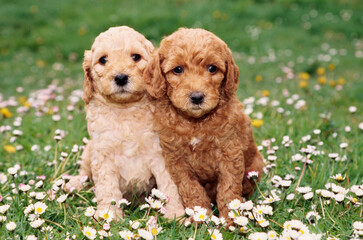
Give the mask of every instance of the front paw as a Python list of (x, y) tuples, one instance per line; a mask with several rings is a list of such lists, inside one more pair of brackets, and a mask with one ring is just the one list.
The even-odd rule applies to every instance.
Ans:
[(63, 189), (67, 192), (70, 192), (75, 191), (73, 190), (79, 191), (84, 188), (86, 182), (88, 178), (87, 176), (73, 176), (67, 184), (66, 183)]
[(108, 222), (114, 221), (117, 222), (123, 219), (124, 215), (123, 210), (115, 206), (111, 206), (103, 207), (98, 206), (98, 210), (95, 213), (95, 219), (103, 221), (104, 220)]
[(175, 218), (180, 218), (178, 217), (184, 216), (185, 212), (185, 210), (182, 206), (178, 207), (177, 208), (173, 207), (167, 205), (166, 208), (166, 213), (164, 215), (165, 218), (172, 220)]

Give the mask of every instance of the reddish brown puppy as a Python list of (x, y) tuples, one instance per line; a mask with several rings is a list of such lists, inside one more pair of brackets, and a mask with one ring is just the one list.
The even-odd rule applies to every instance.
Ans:
[(211, 202), (217, 201), (220, 216), (227, 217), (228, 213), (227, 203), (235, 199), (242, 200), (242, 196), (250, 196), (254, 190), (254, 183), (247, 179), (246, 174), (250, 171), (257, 171), (262, 175), (263, 160), (255, 144), (249, 117), (243, 114), (243, 106), (235, 94), (238, 86), (239, 71), (233, 60), (231, 51), (223, 41), (210, 32), (200, 29), (188, 29), (182, 28), (162, 40), (159, 48), (143, 73), (147, 91), (154, 97), (156, 104), (154, 127), (159, 134), (163, 153), (166, 160), (167, 168), (177, 186), (185, 206), (191, 208), (198, 205), (205, 208), (211, 213)]

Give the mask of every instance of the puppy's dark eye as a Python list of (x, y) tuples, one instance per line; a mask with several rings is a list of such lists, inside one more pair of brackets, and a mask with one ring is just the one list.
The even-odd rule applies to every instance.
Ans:
[(213, 73), (215, 73), (217, 71), (217, 67), (214, 65), (209, 65), (207, 69), (208, 69), (208, 72)]
[(105, 65), (107, 61), (107, 57), (105, 56), (104, 56), (100, 58), (99, 61), (100, 64)]
[(175, 74), (179, 74), (183, 73), (184, 69), (180, 66), (178, 66), (174, 68), (173, 71)]
[(131, 57), (133, 60), (134, 61), (136, 62), (140, 60), (141, 58), (140, 54), (132, 54)]

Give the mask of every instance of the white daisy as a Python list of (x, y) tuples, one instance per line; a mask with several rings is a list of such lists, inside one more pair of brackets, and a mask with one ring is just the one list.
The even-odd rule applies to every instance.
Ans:
[(138, 229), (138, 233), (140, 237), (146, 240), (153, 240), (154, 238), (154, 236), (148, 231), (144, 229)]
[(64, 194), (60, 196), (57, 200), (57, 202), (61, 203), (65, 202), (66, 198), (67, 200), (68, 194)]
[(8, 210), (10, 207), (10, 205), (9, 204), (5, 204), (5, 205), (0, 206), (0, 212), (1, 214), (5, 214)]
[(314, 195), (313, 192), (307, 192), (309, 193), (305, 193), (303, 196), (303, 197), (305, 200), (309, 200), (313, 198)]
[(34, 235), (29, 235), (25, 237), (25, 240), (37, 240), (37, 237)]
[(339, 174), (337, 174), (331, 177), (333, 179), (337, 181), (337, 182), (341, 182), (345, 180), (346, 176), (344, 174), (344, 178), (340, 172)]
[(15, 230), (17, 226), (15, 222), (12, 221), (10, 222), (5, 225), (7, 230), (10, 231), (11, 231)]
[(240, 207), (241, 201), (237, 199), (232, 200), (228, 205), (228, 208), (232, 210), (236, 210)]
[(31, 222), (30, 224), (32, 228), (39, 228), (45, 221), (45, 220), (38, 218), (40, 219), (37, 219)]
[(208, 229), (209, 234), (211, 235), (211, 239), (214, 240), (222, 240), (223, 238), (223, 237), (221, 233), (218, 229), (213, 229), (215, 230)]
[(132, 239), (134, 235), (133, 232), (132, 232), (128, 230), (123, 230), (125, 231), (120, 231), (119, 233), (120, 237), (124, 239), (125, 240), (130, 240)]
[(151, 192), (151, 194), (152, 196), (160, 199), (161, 200), (167, 200), (167, 196), (159, 190), (154, 188), (153, 188)]
[(122, 199), (118, 201), (118, 206), (122, 207), (120, 206), (124, 205), (129, 205), (132, 203), (130, 202), (126, 199)]
[(253, 232), (255, 233), (251, 233), (248, 237), (249, 240), (267, 240), (268, 238), (268, 234), (263, 232)]
[(44, 213), (48, 206), (44, 203), (42, 202), (38, 202), (34, 204), (34, 210), (36, 214), (40, 215)]
[(199, 207), (195, 213), (193, 217), (194, 221), (197, 222), (202, 222), (206, 221), (208, 217), (207, 214), (207, 209), (201, 208)]
[(91, 206), (92, 207), (87, 207), (85, 211), (85, 216), (90, 217), (94, 216), (95, 212), (94, 208)]
[(105, 237), (109, 237), (113, 235), (111, 232), (108, 232), (104, 230), (100, 230), (99, 232), (98, 230), (98, 234), (99, 234), (101, 239)]
[(113, 211), (109, 210), (110, 209), (106, 209), (102, 211), (101, 210), (99, 217), (100, 217), (108, 222), (111, 222), (112, 221), (114, 216)]
[(240, 226), (246, 226), (248, 223), (248, 218), (243, 216), (236, 216), (238, 217), (234, 218), (234, 223), (235, 223)]
[(300, 187), (296, 188), (296, 192), (297, 190), (298, 192), (303, 194), (306, 193), (313, 191), (312, 190), (312, 188), (308, 186), (306, 187)]
[(255, 218), (256, 222), (262, 227), (266, 227), (269, 226), (269, 221), (264, 218), (263, 215), (256, 215)]
[(140, 227), (141, 223), (138, 221), (131, 221), (130, 219), (129, 223), (130, 227), (134, 229), (138, 229)]
[(241, 203), (240, 208), (240, 210), (244, 210), (248, 211), (252, 210), (253, 206), (253, 202), (250, 200), (248, 201), (247, 201), (243, 203)]
[(92, 240), (96, 238), (97, 231), (91, 227), (87, 226), (84, 227), (82, 232), (84, 236), (85, 236), (89, 239), (93, 239)]
[(247, 178), (253, 180), (257, 180), (259, 175), (260, 174), (256, 171), (250, 171), (249, 173), (248, 171)]
[(277, 239), (277, 233), (274, 231), (269, 231), (267, 232), (268, 238), (268, 240), (273, 240)]

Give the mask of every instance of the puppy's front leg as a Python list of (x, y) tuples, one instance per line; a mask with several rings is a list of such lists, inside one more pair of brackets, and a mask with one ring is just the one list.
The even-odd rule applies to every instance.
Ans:
[[(92, 157), (92, 161), (91, 165), (95, 187), (95, 193), (97, 201), (97, 210), (95, 216), (97, 219), (104, 210), (111, 210), (114, 214), (114, 218), (119, 219), (123, 217), (123, 213), (121, 209), (117, 207), (117, 204), (120, 199), (122, 199), (122, 194), (120, 190), (120, 175), (114, 163), (114, 156), (111, 150), (94, 150)], [(116, 201), (116, 205), (111, 205), (111, 201)]]
[(82, 154), (81, 159), (81, 166), (79, 174), (76, 176), (72, 176), (72, 177), (69, 182), (65, 185), (64, 190), (68, 192), (72, 192), (73, 190), (77, 190), (77, 191), (81, 190), (84, 186), (84, 181), (85, 181), (87, 177), (91, 180), (92, 179), (91, 166), (90, 161), (91, 163), (91, 143), (89, 143)]
[(152, 173), (156, 180), (157, 185), (159, 190), (165, 194), (169, 198), (169, 202), (166, 205), (166, 212), (165, 217), (169, 219), (173, 219), (184, 215), (185, 211), (184, 206), (183, 208), (182, 200), (178, 192), (177, 186), (173, 181), (170, 175), (165, 166), (165, 164), (161, 164), (164, 160), (161, 154), (160, 156), (160, 161), (155, 161), (151, 168)]
[(168, 164), (168, 169), (171, 175), (173, 180), (177, 186), (180, 195), (183, 201), (185, 207), (189, 208), (194, 209), (195, 206), (199, 206), (203, 208), (207, 209), (207, 213), (209, 216), (212, 212), (211, 207), (210, 200), (205, 189), (199, 182), (195, 175), (192, 172), (189, 165), (184, 162), (183, 158), (179, 158), (182, 157), (178, 155), (179, 159), (171, 164)]
[(219, 164), (218, 180), (217, 189), (217, 195), (216, 200), (218, 207), (219, 212), (219, 216), (227, 218), (229, 210), (227, 204), (236, 199), (242, 201), (242, 181), (244, 173), (244, 165), (243, 156), (242, 152), (238, 152), (230, 154), (225, 155)]

